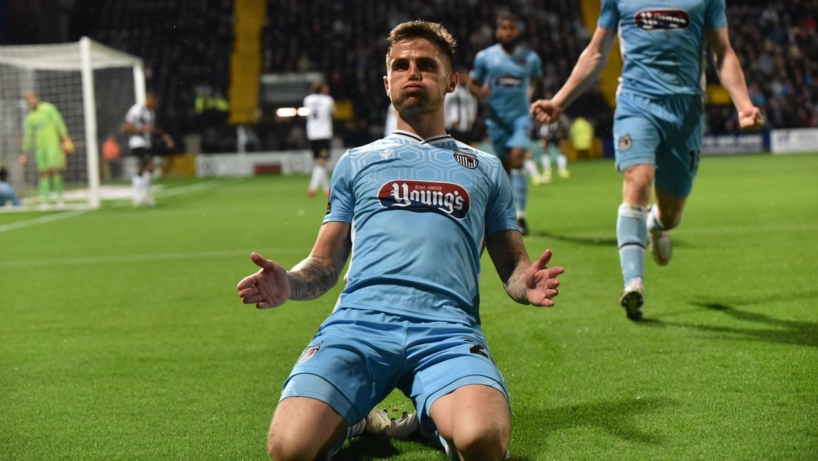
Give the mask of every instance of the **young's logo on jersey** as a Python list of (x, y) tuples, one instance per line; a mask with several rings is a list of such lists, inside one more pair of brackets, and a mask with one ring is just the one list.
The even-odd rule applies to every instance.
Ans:
[(320, 349), (322, 342), (315, 345), (307, 347), (302, 353), (297, 362), (299, 365), (307, 361), (313, 357)]
[(515, 88), (523, 86), (523, 79), (519, 77), (510, 75), (503, 75), (505, 76), (500, 76), (496, 78), (496, 86), (500, 87), (511, 88)]
[(679, 29), (686, 28), (689, 24), (689, 16), (686, 11), (678, 9), (657, 9), (653, 10), (642, 10), (635, 14), (634, 21), (639, 28), (649, 31), (654, 30)]
[(326, 212), (325, 214), (327, 215), (331, 213), (331, 202), (328, 201), (327, 203)]
[(631, 134), (626, 134), (618, 139), (618, 150), (621, 151), (625, 151), (629, 150), (632, 146)]
[(461, 165), (467, 168), (472, 169), (477, 168), (479, 162), (478, 162), (476, 154), (475, 154), (460, 150), (455, 150), (453, 153), (454, 159)]
[(378, 198), (382, 206), (386, 208), (410, 209), (420, 211), (437, 211), (461, 220), (467, 216), (470, 206), (470, 197), (466, 189), (457, 184), (446, 182), (403, 180), (396, 180), (385, 183), (379, 190)]

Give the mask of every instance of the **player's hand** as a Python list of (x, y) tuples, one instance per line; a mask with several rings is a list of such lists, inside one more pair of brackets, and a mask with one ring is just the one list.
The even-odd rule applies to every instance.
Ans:
[(755, 129), (761, 128), (764, 124), (759, 107), (752, 106), (748, 109), (744, 110), (739, 110), (738, 114), (739, 116), (739, 125), (742, 130)]
[(286, 271), (282, 266), (275, 262), (264, 258), (256, 253), (251, 253), (251, 259), (261, 270), (239, 281), (237, 288), (244, 304), (255, 304), (260, 309), (278, 307), (288, 300), (291, 292), (290, 282)]
[(20, 164), (21, 168), (25, 168), (26, 167), (28, 162), (27, 163), (28, 156), (25, 154), (21, 154), (19, 158), (19, 166)]
[(75, 147), (71, 138), (65, 137), (62, 144), (62, 149), (65, 154), (71, 154), (75, 151)]
[(531, 104), (530, 112), (537, 121), (541, 123), (550, 123), (557, 120), (562, 111), (562, 108), (551, 100), (538, 100)]
[(476, 96), (481, 99), (488, 99), (491, 94), (491, 87), (488, 85), (482, 87), (478, 87), (476, 91)]
[(550, 268), (546, 267), (552, 256), (552, 251), (548, 249), (526, 270), (525, 277), (526, 290), (528, 300), (532, 305), (552, 307), (555, 304), (553, 298), (559, 294), (558, 289), (560, 282), (556, 277), (564, 272), (564, 268), (559, 266), (552, 267)]
[(163, 136), (162, 134), (162, 139), (168, 149), (172, 149), (175, 145), (175, 143), (172, 137), (166, 134), (164, 134)]

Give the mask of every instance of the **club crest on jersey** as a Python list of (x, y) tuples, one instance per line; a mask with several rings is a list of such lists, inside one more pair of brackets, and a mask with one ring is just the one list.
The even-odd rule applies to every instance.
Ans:
[(678, 9), (656, 9), (652, 10), (644, 10), (637, 12), (634, 18), (635, 24), (643, 30), (651, 31), (654, 30), (680, 29), (685, 28), (690, 24), (689, 15), (686, 11)]
[(313, 357), (320, 349), (322, 342), (315, 345), (307, 347), (302, 353), (297, 362), (297, 364), (301, 364), (307, 361)]
[(477, 168), (479, 162), (478, 161), (476, 154), (460, 150), (455, 150), (453, 153), (454, 159), (461, 165), (469, 169), (473, 169)]
[(457, 184), (445, 182), (406, 180), (395, 180), (385, 183), (380, 189), (378, 195), (379, 202), (383, 207), (391, 209), (407, 209), (417, 211), (436, 211), (457, 219), (464, 219), (467, 215), (470, 208), (470, 197), (466, 189)]
[(625, 151), (629, 150), (632, 146), (632, 141), (631, 136), (630, 134), (626, 134), (618, 139), (618, 150), (621, 151)]

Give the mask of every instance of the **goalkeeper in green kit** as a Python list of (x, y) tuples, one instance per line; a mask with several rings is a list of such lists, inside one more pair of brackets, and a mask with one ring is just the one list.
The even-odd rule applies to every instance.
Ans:
[(26, 167), (28, 160), (27, 152), (34, 146), (36, 165), (39, 175), (39, 186), (42, 199), (42, 204), (48, 206), (51, 202), (51, 189), (56, 193), (58, 205), (63, 205), (63, 184), (62, 171), (66, 168), (65, 155), (73, 152), (74, 148), (72, 140), (68, 135), (66, 126), (61, 115), (55, 105), (41, 101), (35, 92), (28, 92), (25, 96), (26, 102), (31, 109), (26, 118), (25, 134), (20, 159), (21, 166)]

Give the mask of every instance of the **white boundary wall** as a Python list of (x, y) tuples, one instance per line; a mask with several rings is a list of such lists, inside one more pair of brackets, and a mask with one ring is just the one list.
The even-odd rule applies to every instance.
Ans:
[[(281, 169), (281, 174), (310, 174), (313, 164), (313, 158), (311, 150), (298, 150), (292, 151), (261, 152), (220, 154), (198, 154), (196, 161), (196, 177), (218, 177), (222, 176), (245, 177), (254, 175), (256, 166), (264, 166), (279, 165)], [(330, 158), (327, 163), (328, 169), (332, 170), (339, 157), (345, 152), (346, 148), (332, 148)]]
[(772, 154), (808, 153), (818, 151), (818, 128), (804, 128), (800, 129), (771, 130), (770, 146)]

